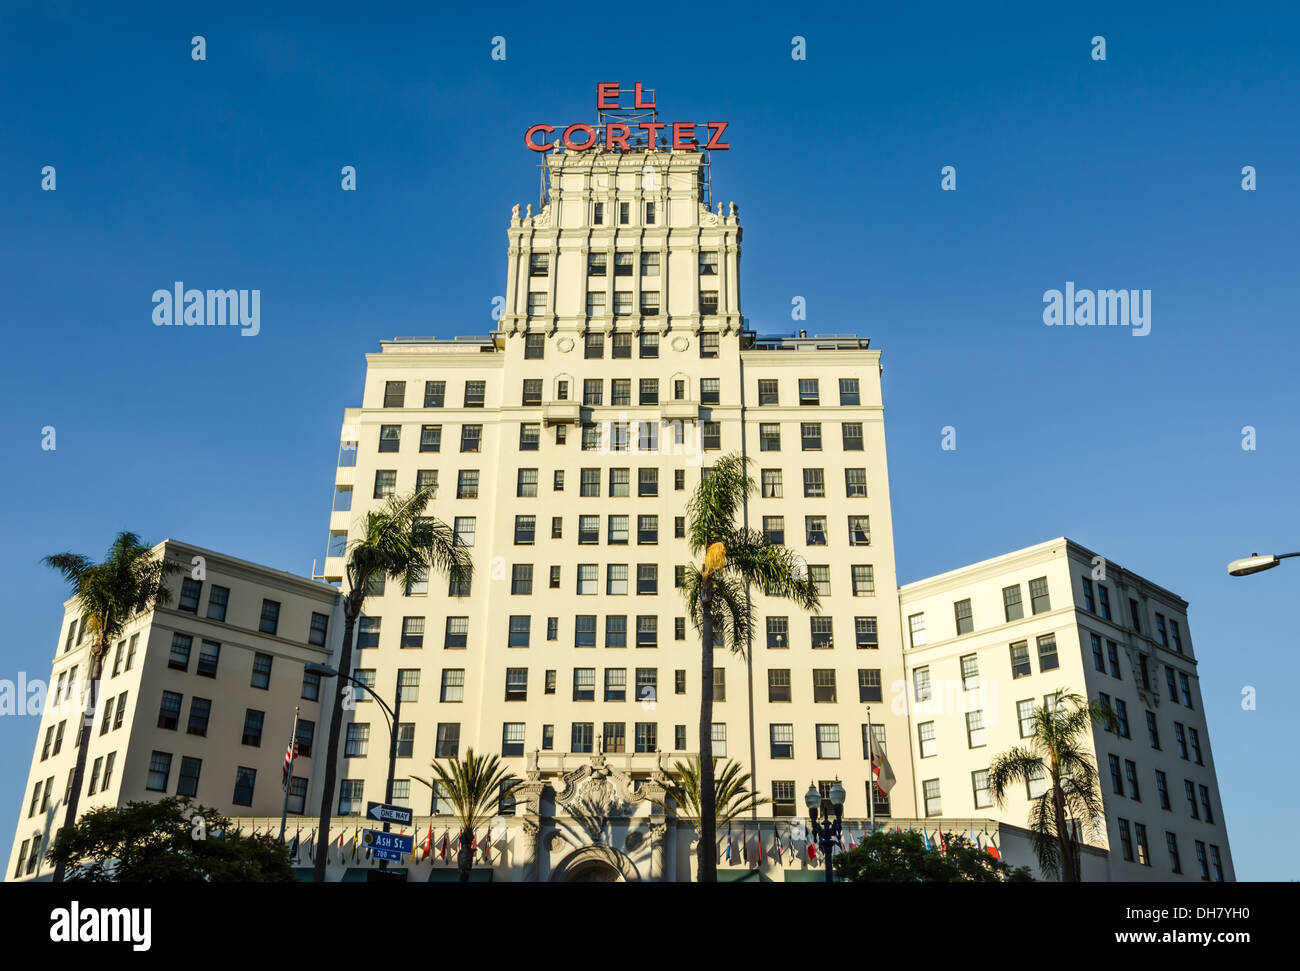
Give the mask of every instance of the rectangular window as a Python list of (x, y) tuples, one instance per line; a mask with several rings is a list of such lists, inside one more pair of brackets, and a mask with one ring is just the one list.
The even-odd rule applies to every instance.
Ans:
[(1006, 622), (1009, 622), (1023, 617), (1023, 608), (1020, 585), (1016, 584), (1002, 589)]
[(177, 730), (182, 700), (182, 694), (163, 690), (162, 694), (157, 725), (160, 729)]
[(957, 635), (959, 636), (973, 632), (973, 620), (971, 602), (969, 598), (954, 603), (954, 609)]
[(803, 469), (803, 493), (806, 498), (825, 497), (824, 469)]
[(960, 657), (960, 666), (963, 690), (973, 690), (980, 686), (978, 655), (973, 654)]
[(810, 617), (809, 626), (813, 635), (813, 650), (828, 650), (835, 645), (835, 633), (832, 628), (833, 620), (829, 617)]
[(260, 746), (265, 715), (262, 711), (247, 708), (242, 733), (242, 744), (256, 747)]
[(651, 332), (643, 332), (640, 337), (640, 357), (644, 359), (651, 359), (659, 357), (659, 334)]
[(815, 406), (819, 404), (819, 379), (799, 379), (798, 383), (799, 397), (799, 404), (802, 406)]
[(1135, 801), (1140, 801), (1140, 790), (1137, 775), (1137, 769), (1135, 763), (1130, 760), (1125, 760), (1125, 772), (1128, 785), (1128, 796)]
[(863, 437), (863, 426), (861, 422), (842, 422), (842, 447), (844, 451), (860, 451), (864, 450)]
[(859, 565), (851, 565), (852, 587), (853, 596), (857, 597), (874, 595), (875, 591), (874, 582), (874, 571), (872, 565)]
[(444, 408), (446, 381), (426, 381), (424, 391), (424, 402), (423, 407), (428, 408)]
[(784, 518), (780, 516), (763, 516), (762, 521), (764, 538), (770, 545), (783, 545), (785, 536), (784, 529)]
[(986, 736), (983, 712), (982, 710), (967, 712), (965, 717), (968, 739), (968, 748), (983, 747), (986, 743)]
[(464, 669), (443, 669), (440, 694), (440, 701), (452, 703), (463, 701), (464, 678), (465, 674)]
[(533, 584), (533, 564), (513, 564), (512, 568), (511, 595), (531, 595)]
[(1025, 738), (1031, 737), (1034, 733), (1036, 721), (1035, 705), (1032, 699), (1017, 701), (1017, 715), (1020, 737)]
[(632, 313), (633, 305), (633, 295), (631, 291), (615, 291), (614, 296), (614, 316), (627, 316)]
[(836, 699), (836, 675), (834, 669), (813, 669), (814, 702), (821, 702), (834, 703)]
[(193, 614), (197, 614), (202, 587), (202, 582), (191, 578), (183, 578), (179, 600), (177, 605), (178, 609)]
[(941, 815), (942, 811), (940, 792), (940, 784), (938, 779), (923, 781), (923, 792), (925, 813), (927, 817)]
[(830, 565), (808, 565), (808, 577), (819, 596), (830, 596), (831, 592), (830, 581)]
[[(207, 618), (223, 622), (225, 621), (230, 592), (228, 587), (214, 585), (210, 587)], [(128, 660), (127, 670), (130, 670), (130, 661)], [(351, 493), (350, 487), (347, 492)]]
[(605, 648), (625, 648), (627, 644), (627, 615), (607, 615), (605, 629)]
[(867, 489), (866, 470), (862, 468), (848, 468), (844, 470), (845, 477), (846, 497), (851, 498), (859, 497), (863, 498), (867, 497)]
[(789, 669), (768, 669), (768, 702), (773, 703), (783, 703), (791, 701), (791, 682)]
[(1199, 740), (1199, 733), (1197, 729), (1189, 727), (1188, 730), (1189, 739), (1194, 762), (1199, 765), (1203, 765), (1202, 756)]
[(779, 498), (783, 497), (782, 482), (782, 473), (780, 469), (762, 469), (761, 474), (761, 494), (763, 498)]
[(657, 564), (638, 564), (637, 571), (637, 594), (642, 595), (652, 595), (657, 593)]
[(760, 423), (759, 428), (759, 439), (760, 451), (779, 451), (781, 446), (780, 423)]
[[(720, 347), (720, 335), (715, 332), (707, 332), (700, 335), (699, 349), (700, 359), (715, 359), (719, 357)], [(717, 314), (717, 293), (713, 293), (701, 293), (701, 314), (706, 315)]]
[(459, 753), (460, 723), (438, 723), (436, 729), (435, 758), (457, 758)]
[(908, 616), (909, 636), (909, 643), (912, 648), (924, 646), (928, 643), (924, 613), (917, 613)]
[(378, 450), (381, 453), (400, 451), (400, 425), (382, 425), (380, 429), (379, 445)]
[(770, 728), (770, 759), (793, 759), (793, 741), (794, 737), (792, 724), (772, 724)]
[(575, 615), (575, 647), (589, 647), (594, 648), (596, 644), (596, 615)]
[(201, 737), (206, 737), (208, 729), (212, 704), (211, 700), (194, 696), (191, 700), (191, 705), (187, 725), (187, 734), (195, 735)]
[(1011, 666), (1013, 678), (1027, 677), (1033, 673), (1028, 649), (1027, 641), (1021, 641), (1010, 645)]
[(653, 467), (647, 468), (638, 468), (638, 497), (654, 497), (658, 495), (658, 469)]
[(717, 250), (701, 250), (699, 253), (699, 276), (718, 276), (719, 255)]
[(404, 407), (405, 390), (405, 381), (387, 381), (385, 384), (383, 407), (388, 408), (400, 408)]
[(918, 734), (919, 754), (922, 759), (937, 755), (937, 744), (935, 724), (932, 720), (918, 724)]
[(250, 684), (253, 688), (269, 689), (269, 685), (273, 659), (271, 655), (256, 653), (253, 660), (252, 674)]
[(173, 633), (168, 664), (169, 668), (186, 671), (188, 667), (192, 645), (192, 637), (181, 633)]
[(473, 407), (480, 408), (484, 407), (485, 399), (486, 381), (467, 381), (465, 385), (464, 407), (469, 408)]
[(1104, 585), (1098, 583), (1098, 594), (1102, 617), (1107, 620), (1112, 620), (1109, 595), (1109, 589)]
[(195, 797), (198, 791), (198, 785), (201, 773), (201, 759), (183, 756), (178, 777), (176, 795)]
[(595, 668), (575, 668), (573, 679), (573, 701), (593, 701), (595, 688)]
[(594, 723), (572, 723), (571, 732), (571, 752), (577, 754), (588, 754), (593, 751), (594, 741)]
[(1039, 671), (1056, 670), (1059, 666), (1056, 641), (1054, 633), (1037, 637), (1037, 648), (1039, 660)]
[(604, 701), (626, 701), (627, 675), (625, 668), (606, 668), (605, 676)]
[(788, 634), (788, 617), (782, 616), (767, 616), (766, 621), (766, 628), (767, 648), (772, 649), (787, 649), (790, 645), (790, 640)]
[(505, 701), (527, 701), (527, 694), (528, 670), (524, 668), (507, 668), (505, 680)]
[(468, 617), (453, 617), (447, 617), (445, 625), (444, 649), (458, 649), (467, 647), (468, 623)]
[(341, 780), (338, 815), (343, 816), (353, 816), (360, 815), (363, 810), (364, 780)]
[(482, 425), (478, 424), (466, 424), (461, 426), (461, 435), (460, 452), (465, 453), (477, 453), (481, 451)]
[(859, 383), (858, 379), (852, 379), (840, 378), (839, 385), (840, 405), (860, 405), (860, 398)]
[(1122, 856), (1125, 861), (1131, 862), (1135, 859), (1129, 821), (1120, 817), (1117, 821), (1122, 849)]
[(857, 649), (877, 649), (879, 645), (878, 639), (877, 618), (873, 616), (859, 616), (854, 618), (855, 632), (855, 641)]
[(839, 730), (838, 725), (830, 724), (819, 724), (815, 726), (817, 745), (817, 758), (822, 759), (838, 759), (840, 755)]
[(535, 541), (536, 527), (536, 515), (516, 515), (514, 525), (514, 545), (533, 545)]
[(913, 675), (914, 699), (918, 703), (930, 700), (932, 695), (931, 677), (928, 667), (922, 667), (914, 670)]
[(701, 403), (706, 404), (715, 405), (720, 403), (720, 379), (716, 378), (702, 378), (700, 381), (700, 387)]
[(802, 422), (800, 426), (801, 432), (801, 450), (806, 451), (822, 449), (821, 425), (819, 422)]
[(256, 769), (241, 766), (237, 768), (236, 779), (232, 801), (235, 805), (252, 806), (256, 775)]

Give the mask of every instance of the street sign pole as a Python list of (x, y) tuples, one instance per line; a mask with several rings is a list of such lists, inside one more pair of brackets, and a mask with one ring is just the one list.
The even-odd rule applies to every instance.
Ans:
[[(393, 792), (400, 712), (402, 700), (400, 676), (400, 672), (397, 677), (396, 695), (393, 713), (393, 721), (390, 734), (390, 747), (385, 802), (391, 805), (393, 798)], [(389, 860), (381, 857), (379, 868), (386, 871)], [(386, 817), (383, 822), (383, 829), (385, 833), (390, 832), (390, 822)]]

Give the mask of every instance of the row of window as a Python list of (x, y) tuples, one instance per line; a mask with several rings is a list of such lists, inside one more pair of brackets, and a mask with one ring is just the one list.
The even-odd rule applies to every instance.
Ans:
[[(632, 251), (616, 250), (613, 255), (613, 277), (631, 277), (636, 264), (636, 253)], [(529, 256), (529, 277), (548, 277), (551, 266), (551, 254), (547, 252), (531, 252)], [(659, 276), (663, 253), (644, 250), (640, 252), (640, 276)], [(587, 263), (588, 276), (608, 276), (609, 252), (589, 252)], [(699, 274), (703, 276), (718, 276), (718, 252), (713, 250), (700, 250), (698, 262)], [(646, 225), (653, 225), (655, 221), (655, 202), (645, 202)], [(620, 224), (628, 224), (628, 203), (620, 203)], [(595, 203), (601, 217), (595, 220), (594, 225), (602, 225), (603, 203)]]
[[(1140, 822), (1134, 822), (1130, 830), (1130, 820), (1123, 818), (1116, 818), (1123, 860), (1150, 867), (1152, 863), (1146, 825)], [(1216, 845), (1209, 845), (1207, 858), (1207, 843), (1196, 839), (1195, 846), (1200, 879), (1204, 881), (1223, 882), (1224, 878), (1220, 848)], [(1177, 874), (1183, 872), (1176, 833), (1166, 831), (1166, 844), (1171, 872)]]
[[(443, 649), (464, 649), (468, 647), (469, 621), (468, 616), (450, 616), (445, 619)], [(854, 620), (854, 644), (857, 649), (877, 649), (879, 645), (877, 616), (856, 616)], [(767, 616), (766, 621), (766, 646), (770, 649), (788, 649), (791, 645), (788, 616)], [(400, 648), (424, 648), (427, 618), (407, 616), (402, 619)], [(833, 617), (810, 617), (810, 644), (813, 649), (831, 649), (834, 645), (834, 621)], [(362, 616), (358, 622), (357, 647), (361, 649), (379, 648), (382, 628), (382, 617)], [(576, 615), (574, 619), (574, 647), (597, 647), (597, 615)], [(605, 647), (627, 647), (628, 615), (607, 615), (605, 621)], [(531, 615), (511, 615), (509, 619), (508, 647), (529, 647), (531, 640)], [(639, 647), (657, 645), (658, 619), (657, 615), (635, 615), (636, 642)], [(559, 617), (547, 617), (546, 622), (546, 641), (559, 640)], [(674, 640), (684, 640), (686, 636), (686, 618), (674, 617)], [(303, 684), (312, 686), (311, 700), (317, 699), (319, 676), (306, 675)]]
[[(1122, 771), (1120, 756), (1108, 753), (1108, 762), (1113, 794), (1141, 802), (1141, 795), (1136, 764), (1132, 760), (1124, 759)], [(1189, 818), (1214, 825), (1215, 819), (1208, 786), (1196, 784), (1193, 780), (1184, 779), (1184, 789)], [(1167, 776), (1163, 771), (1155, 770), (1157, 801), (1162, 810), (1172, 811)]]
[[(816, 406), (821, 404), (820, 378), (799, 378), (797, 400), (800, 406)], [(857, 378), (839, 378), (838, 383), (838, 401), (841, 406), (857, 406), (861, 404), (860, 384)], [(446, 405), (446, 380), (424, 382), (423, 408), (440, 408)], [(386, 381), (383, 408), (407, 408), (406, 381)], [(466, 380), (464, 389), (463, 408), (485, 407), (486, 380)], [(758, 388), (758, 406), (779, 406), (779, 379), (759, 379)], [(612, 354), (613, 358), (630, 358), (633, 334), (629, 333), (611, 334)], [(585, 357), (598, 359), (604, 357), (605, 335), (600, 333), (585, 334)], [(614, 379), (611, 384), (612, 404), (630, 404), (631, 379)], [(659, 338), (658, 333), (642, 333), (639, 338), (641, 358), (658, 358)], [(523, 404), (540, 404), (542, 391), (541, 379), (524, 379)], [(546, 335), (530, 334), (526, 336), (525, 357), (543, 357)], [(718, 333), (700, 334), (701, 357), (717, 357), (719, 345)], [(603, 379), (592, 378), (584, 380), (584, 404), (599, 405), (597, 389), (603, 386)], [(701, 380), (701, 395), (715, 391), (717, 379), (705, 378)], [(657, 379), (642, 379), (641, 390), (646, 388), (645, 381), (654, 381), (657, 402)], [(567, 391), (567, 382), (561, 381)]]
[[(187, 734), (207, 738), (213, 703), (210, 699), (192, 695), (185, 729)], [(184, 695), (164, 689), (161, 696), (157, 725), (161, 730), (179, 731)], [(266, 712), (247, 707), (241, 733), (241, 744), (260, 748)], [(314, 737), (314, 721), (299, 718), (297, 734), (300, 756), (310, 756)]]
[[(225, 623), (230, 599), (230, 588), (211, 583), (205, 618)], [(187, 577), (183, 579), (177, 606), (179, 610), (191, 613), (197, 616), (202, 595), (203, 581)], [(264, 598), (260, 609), (258, 631), (271, 635), (278, 635), (281, 607), (281, 602)], [(328, 631), (328, 615), (313, 611), (310, 616), (307, 638), (309, 645), (326, 646)], [(211, 677), (215, 675), (215, 659), (212, 665)], [(177, 646), (173, 641), (173, 657)], [(213, 645), (218, 653), (220, 645)], [(205, 641), (205, 646), (213, 643)], [(199, 669), (200, 674), (207, 673)]]
[[(1005, 623), (1024, 618), (1021, 584), (1013, 584), (1002, 589)], [(1043, 576), (1029, 581), (1031, 608), (1034, 615), (1051, 610), (1047, 578)], [(975, 631), (971, 600), (967, 598), (954, 603), (955, 635), (961, 636)], [(910, 646), (914, 648), (926, 645), (928, 640), (925, 612), (919, 612), (908, 616), (909, 640)]]
[[(639, 293), (639, 315), (644, 316), (658, 316), (661, 312), (661, 291), (641, 289)], [(635, 293), (630, 290), (615, 290), (613, 294), (612, 311), (614, 316), (633, 316)], [(606, 292), (589, 290), (586, 295), (585, 304), (586, 315), (592, 317), (606, 316), (608, 303)], [(550, 296), (547, 291), (529, 291), (527, 298), (527, 315), (532, 317), (547, 315)], [(699, 302), (699, 313), (703, 316), (714, 316), (718, 314), (719, 295), (717, 290), (699, 290), (698, 294)], [(604, 353), (593, 353), (589, 346), (586, 358), (600, 358)], [(701, 356), (717, 356), (704, 354), (703, 337), (709, 335), (701, 334)], [(594, 335), (602, 339), (604, 335)]]
[[(1109, 588), (1105, 584), (1097, 583), (1095, 597), (1093, 581), (1087, 578), (1081, 578), (1085, 610), (1113, 622)], [(1154, 612), (1156, 623), (1156, 636), (1162, 646), (1181, 654), (1183, 650), (1180, 624), (1176, 619), (1168, 618), (1158, 612)], [(1137, 599), (1130, 598), (1129, 603), (1131, 623), (1134, 630), (1141, 635), (1145, 634), (1142, 624), (1143, 610)]]
[[(1099, 635), (1089, 632), (1094, 670), (1122, 680), (1118, 645), (1112, 639), (1105, 639), (1105, 646), (1103, 651), (1103, 640)], [(1175, 704), (1179, 704), (1191, 710), (1195, 709), (1189, 674), (1164, 664), (1165, 686), (1169, 700)], [(1153, 677), (1156, 667), (1154, 659), (1145, 654), (1139, 653), (1139, 684), (1144, 690), (1153, 691)]]

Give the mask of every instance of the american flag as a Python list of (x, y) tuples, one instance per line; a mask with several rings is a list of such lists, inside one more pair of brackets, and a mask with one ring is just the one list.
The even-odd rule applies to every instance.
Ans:
[(296, 738), (287, 745), (283, 766), (283, 774), (282, 785), (287, 786), (291, 775), (293, 763), (298, 755), (298, 742)]

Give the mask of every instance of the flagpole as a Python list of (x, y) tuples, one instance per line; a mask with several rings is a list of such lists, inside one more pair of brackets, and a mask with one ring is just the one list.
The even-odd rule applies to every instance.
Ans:
[(868, 804), (869, 814), (869, 825), (874, 833), (874, 800), (876, 788), (874, 742), (874, 733), (872, 725), (869, 705), (866, 706), (867, 714), (869, 769), (869, 800)]
[(279, 841), (283, 844), (285, 840), (287, 817), (287, 808), (292, 779), (293, 762), (296, 756), (296, 735), (300, 706), (295, 706), (295, 713), (292, 732), (286, 755), (289, 761), (288, 770), (283, 781), (284, 795), (282, 807), (282, 816), (279, 837)]

